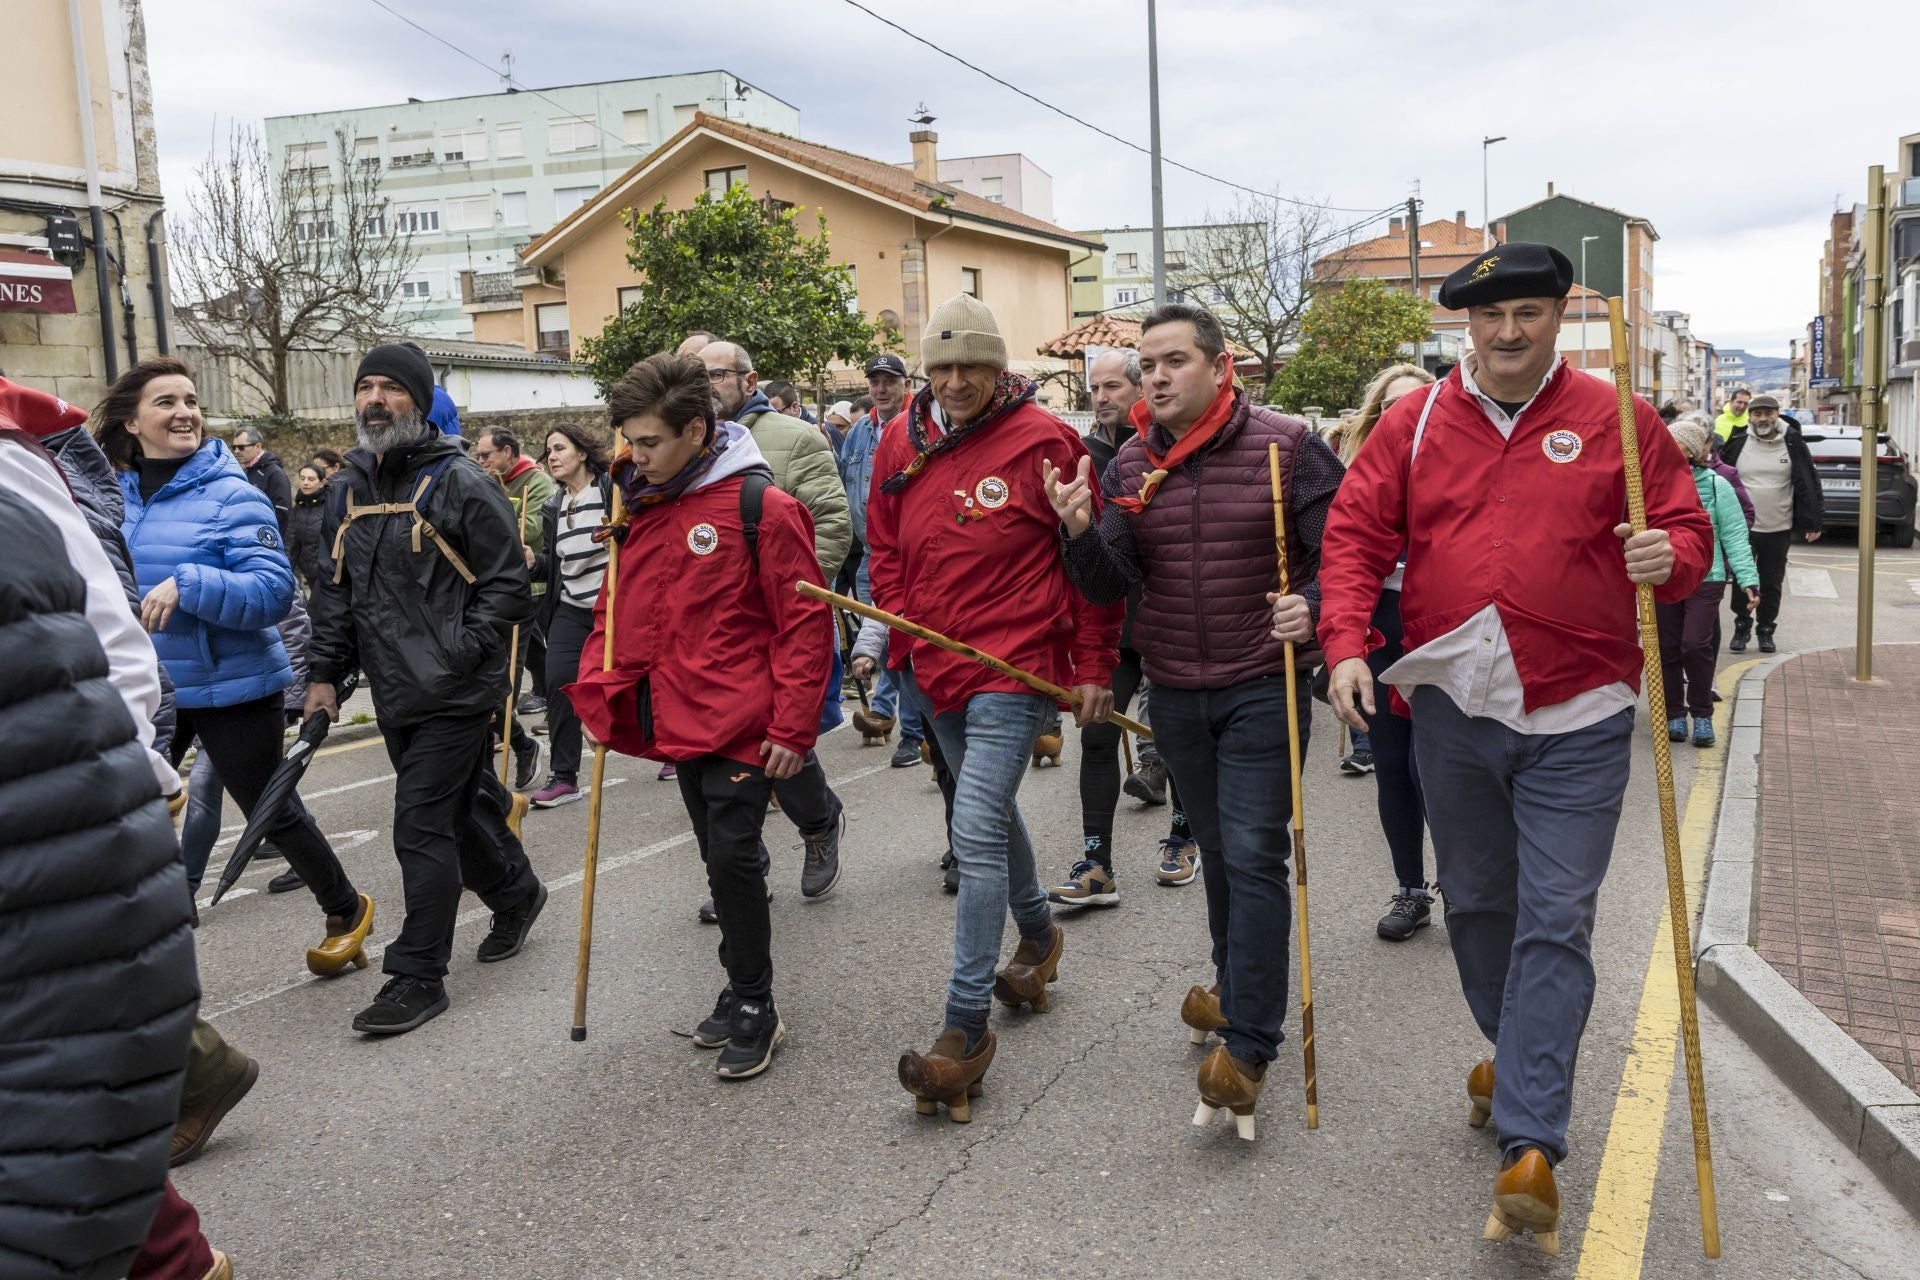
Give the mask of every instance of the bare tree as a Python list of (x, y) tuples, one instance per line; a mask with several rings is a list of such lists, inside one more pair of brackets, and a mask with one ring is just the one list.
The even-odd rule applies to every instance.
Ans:
[(1229, 341), (1255, 355), (1270, 374), (1280, 366), (1283, 351), (1297, 340), (1302, 320), (1316, 291), (1335, 281), (1341, 273), (1338, 259), (1326, 259), (1351, 241), (1354, 228), (1340, 226), (1337, 215), (1320, 206), (1284, 204), (1247, 195), (1219, 216), (1209, 214), (1200, 229), (1186, 233), (1181, 259), (1167, 263), (1168, 291), (1184, 293), (1188, 300), (1207, 306), (1218, 317)]
[(290, 148), (285, 162), (276, 168), (263, 140), (251, 130), (233, 131), (224, 154), (215, 152), (197, 169), (185, 216), (170, 236), (176, 285), (188, 302), (178, 313), (182, 326), (213, 358), (228, 358), (243, 381), (255, 387), (276, 417), (290, 414), (289, 373), (295, 353), (368, 343), (407, 329), (406, 317), (398, 313), (402, 285), (418, 256), (384, 195), (378, 158), (367, 164), (353, 156), (345, 133), (336, 133), (331, 156)]

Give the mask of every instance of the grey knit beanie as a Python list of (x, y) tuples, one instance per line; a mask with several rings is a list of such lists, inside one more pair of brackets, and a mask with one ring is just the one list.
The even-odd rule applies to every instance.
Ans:
[(942, 365), (969, 364), (987, 365), (1000, 372), (1008, 368), (1007, 348), (991, 310), (976, 298), (966, 294), (957, 294), (944, 302), (933, 312), (922, 338), (921, 355), (923, 367), (928, 370)]

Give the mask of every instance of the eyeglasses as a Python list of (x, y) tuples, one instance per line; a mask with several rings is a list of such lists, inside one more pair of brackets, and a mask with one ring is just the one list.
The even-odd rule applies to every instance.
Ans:
[(735, 376), (742, 376), (751, 370), (727, 369), (708, 369), (708, 376), (710, 383), (718, 383)]

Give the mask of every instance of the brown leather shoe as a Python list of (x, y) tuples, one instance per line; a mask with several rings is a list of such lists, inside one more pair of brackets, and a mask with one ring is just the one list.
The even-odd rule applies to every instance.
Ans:
[(1557, 1231), (1560, 1203), (1550, 1161), (1539, 1149), (1528, 1147), (1504, 1163), (1495, 1183), (1494, 1206), (1482, 1236), (1489, 1241), (1501, 1241), (1512, 1235), (1530, 1232), (1537, 1247), (1547, 1254), (1557, 1256), (1559, 1252)]
[(1044, 767), (1049, 764), (1056, 767), (1059, 765), (1063, 741), (1062, 735), (1055, 733), (1039, 735), (1034, 741), (1032, 748), (1032, 760), (1035, 767)]
[(901, 1084), (916, 1098), (916, 1112), (921, 1115), (937, 1115), (939, 1103), (947, 1103), (950, 1119), (957, 1124), (971, 1122), (970, 1100), (981, 1095), (983, 1077), (996, 1052), (997, 1038), (989, 1028), (971, 1055), (964, 1054), (965, 1032), (958, 1027), (948, 1027), (937, 1037), (928, 1053), (923, 1054), (910, 1050), (902, 1055), (897, 1069)]
[(1267, 1064), (1256, 1065), (1233, 1057), (1224, 1044), (1215, 1048), (1202, 1063), (1198, 1075), (1200, 1102), (1192, 1122), (1197, 1126), (1206, 1126), (1220, 1110), (1229, 1110), (1233, 1113), (1237, 1133), (1241, 1139), (1252, 1141), (1255, 1136), (1254, 1106), (1263, 1087)]
[(216, 1249), (212, 1251), (213, 1263), (209, 1270), (205, 1272), (201, 1280), (233, 1280), (234, 1272), (231, 1257)]
[(1467, 1082), (1467, 1092), (1470, 1102), (1469, 1126), (1477, 1128), (1483, 1127), (1490, 1119), (1495, 1082), (1494, 1063), (1490, 1058), (1477, 1063), (1470, 1071)]
[(171, 1140), (170, 1167), (186, 1163), (199, 1155), (226, 1114), (246, 1096), (259, 1078), (259, 1064), (234, 1049), (230, 1055), (237, 1059), (230, 1079), (221, 1083), (206, 1103), (192, 1112), (179, 1115)]
[(1209, 1035), (1218, 1031), (1228, 1022), (1222, 1011), (1219, 995), (1219, 983), (1209, 988), (1192, 986), (1183, 1000), (1180, 1011), (1181, 1020), (1190, 1028), (1191, 1042), (1195, 1045), (1204, 1045)]
[(1036, 1013), (1047, 1013), (1050, 1003), (1046, 987), (1057, 980), (1058, 963), (1064, 946), (1064, 931), (1054, 923), (1049, 941), (1044, 944), (1022, 936), (1012, 959), (996, 976), (994, 997), (1011, 1006), (1029, 1004)]
[(332, 914), (326, 917), (327, 935), (319, 946), (308, 950), (306, 960), (309, 971), (317, 976), (328, 977), (337, 975), (350, 966), (364, 969), (368, 963), (363, 944), (373, 921), (375, 905), (369, 894), (360, 893), (360, 910), (352, 922)]

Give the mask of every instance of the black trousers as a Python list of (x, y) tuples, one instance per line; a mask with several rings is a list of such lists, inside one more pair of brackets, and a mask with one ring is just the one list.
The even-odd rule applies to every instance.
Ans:
[(761, 837), (773, 783), (761, 768), (712, 755), (677, 762), (677, 779), (707, 874), (720, 931), (719, 958), (732, 989), (742, 997), (767, 1000), (772, 994), (771, 925), (760, 858)]
[(580, 722), (568, 698), (561, 690), (578, 679), (583, 648), (593, 626), (593, 611), (588, 608), (562, 603), (556, 607), (550, 622), (546, 643), (547, 733), (551, 754), (551, 771), (556, 778), (577, 783), (582, 751), (582, 736)]
[(533, 695), (546, 699), (550, 687), (547, 680), (546, 659), (548, 643), (543, 630), (537, 621), (531, 620), (521, 624), (520, 633), (519, 670), (526, 672)]
[[(271, 775), (281, 762), (285, 716), (281, 691), (259, 699), (226, 707), (179, 708), (170, 756), (176, 768), (197, 736), (225, 786), (250, 820)], [(304, 808), (296, 803), (282, 806), (279, 817), (267, 831), (295, 871), (299, 873), (322, 910), (331, 915), (351, 915), (357, 907), (357, 893), (339, 860)]]
[[(1081, 749), (1079, 784), (1086, 855), (1100, 862), (1108, 874), (1112, 873), (1112, 833), (1122, 784), (1121, 769), (1122, 730), (1104, 719), (1079, 729)], [(1139, 653), (1123, 646), (1110, 681), (1116, 711), (1127, 712), (1144, 680)], [(1184, 835), (1184, 819), (1177, 788), (1169, 779), (1176, 834)]]
[[(1766, 533), (1750, 531), (1748, 535), (1759, 578), (1758, 629), (1762, 634), (1771, 634), (1775, 627), (1781, 600), (1782, 588), (1789, 550), (1794, 536), (1791, 529)], [(1745, 591), (1733, 582), (1732, 607), (1736, 619), (1747, 620), (1750, 616)]]
[(395, 773), (394, 846), (403, 876), (406, 916), (400, 932), (385, 952), (383, 967), (388, 974), (439, 980), (447, 973), (463, 884), (495, 912), (512, 911), (530, 902), (539, 884), (521, 844), (505, 824), (512, 796), (496, 777), (488, 715), (438, 717), (405, 726), (380, 725)]
[(791, 777), (774, 781), (770, 785), (781, 809), (803, 834), (815, 834), (828, 830), (839, 821), (843, 808), (842, 803), (830, 787), (815, 751), (809, 750), (801, 769)]
[(1414, 754), (1412, 721), (1391, 711), (1392, 688), (1381, 681), (1379, 675), (1405, 654), (1398, 590), (1384, 590), (1374, 613), (1373, 625), (1381, 631), (1386, 643), (1366, 658), (1374, 679), (1375, 714), (1366, 717), (1376, 770), (1377, 810), (1399, 885), (1409, 890), (1425, 887), (1424, 862), (1425, 817), (1424, 800)]

